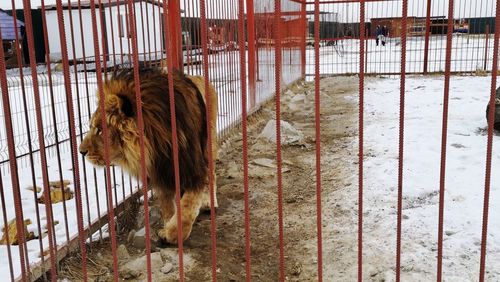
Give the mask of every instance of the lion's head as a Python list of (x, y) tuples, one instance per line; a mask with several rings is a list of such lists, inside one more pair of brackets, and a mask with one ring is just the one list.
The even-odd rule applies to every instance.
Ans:
[[(121, 166), (131, 173), (137, 176), (140, 157), (140, 143), (137, 125), (135, 101), (135, 90), (132, 82), (117, 77), (113, 77), (104, 83), (103, 90), (105, 121), (107, 126), (108, 136), (108, 148), (110, 164)], [(79, 148), (80, 152), (93, 164), (97, 166), (105, 166), (105, 146), (102, 122), (101, 95), (98, 95), (98, 105), (90, 120), (89, 130), (85, 136)], [(145, 149), (148, 154), (147, 145)]]

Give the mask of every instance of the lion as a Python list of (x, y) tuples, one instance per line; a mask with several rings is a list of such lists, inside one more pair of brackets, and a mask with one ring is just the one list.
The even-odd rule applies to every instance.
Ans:
[[(216, 128), (217, 116), (217, 95), (213, 85), (209, 84), (208, 93), (205, 93), (205, 78), (200, 76), (187, 76), (179, 72), (172, 72), (174, 92), (178, 145), (178, 158), (181, 194), (181, 212), (183, 241), (189, 237), (194, 223), (201, 209), (210, 207), (210, 199), (208, 190), (209, 176), (209, 155), (205, 97), (210, 97), (211, 105), (211, 119), (212, 155), (214, 167), (217, 156)], [(178, 242), (177, 211), (175, 201), (175, 175), (172, 148), (172, 134), (168, 74), (159, 68), (141, 68), (139, 72), (144, 130), (144, 151), (148, 181), (153, 190), (162, 216), (163, 226), (158, 232), (159, 238), (171, 244)], [(133, 69), (120, 69), (104, 82), (103, 93), (109, 141), (109, 160), (111, 165), (121, 167), (128, 173), (137, 178), (141, 177), (141, 164), (140, 141), (137, 119), (136, 95)], [(79, 148), (81, 154), (95, 166), (105, 166), (104, 147), (101, 124), (101, 107), (99, 103), (96, 110), (91, 117), (89, 130), (82, 141)], [(215, 172), (214, 175), (214, 205), (218, 206), (215, 191)]]

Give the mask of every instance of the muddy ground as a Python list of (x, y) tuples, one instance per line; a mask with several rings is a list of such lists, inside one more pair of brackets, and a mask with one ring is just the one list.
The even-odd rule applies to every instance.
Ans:
[[(358, 129), (357, 78), (339, 77), (321, 79), (321, 136), (323, 248), (324, 277), (332, 279), (334, 273), (337, 281), (351, 281), (356, 278), (357, 248), (357, 133)], [(316, 190), (314, 103), (314, 83), (298, 83), (282, 95), (282, 118), (303, 134), (303, 139), (282, 147), (283, 165), (283, 199), (286, 277), (291, 281), (317, 281)], [(249, 173), (251, 241), (251, 261), (252, 281), (277, 281), (279, 273), (279, 251), (277, 205), (277, 184), (275, 163), (276, 155), (276, 144), (259, 137), (266, 124), (275, 118), (275, 102), (269, 102), (249, 120)], [(217, 211), (217, 281), (245, 281), (244, 207), (242, 149), (241, 130), (235, 130), (220, 146), (219, 159), (216, 165), (219, 207)], [(191, 235), (184, 245), (184, 262), (186, 281), (211, 281), (210, 215), (202, 212), (195, 224)], [(89, 257), (89, 278), (98, 281), (112, 280), (112, 260), (109, 241), (91, 246)], [(177, 247), (173, 246), (155, 251), (161, 254), (161, 263), (172, 263), (172, 270), (165, 274), (156, 267), (153, 271), (153, 281), (178, 281)], [(81, 277), (79, 257), (75, 256), (62, 263), (61, 277), (78, 281)], [(127, 234), (122, 234), (117, 240), (128, 250), (119, 259), (120, 265), (144, 255), (144, 250), (133, 246), (127, 239)], [(120, 273), (121, 278), (127, 278), (131, 281), (142, 281), (146, 279), (144, 265), (141, 273)]]

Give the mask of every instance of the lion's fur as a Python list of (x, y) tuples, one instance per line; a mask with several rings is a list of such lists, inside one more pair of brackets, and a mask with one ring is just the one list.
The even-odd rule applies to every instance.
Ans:
[[(208, 148), (205, 98), (207, 94), (211, 97), (211, 115), (212, 153), (215, 160), (217, 152), (216, 131), (217, 107), (217, 97), (214, 87), (210, 84), (209, 93), (205, 93), (204, 77), (189, 77), (177, 72), (172, 73), (175, 101), (175, 108), (178, 143), (178, 157), (181, 191), (197, 193), (208, 186)], [(144, 131), (144, 148), (148, 181), (160, 197), (160, 204), (165, 211), (163, 215), (166, 222), (172, 215), (172, 196), (175, 190), (175, 180), (172, 150), (172, 133), (168, 75), (160, 69), (140, 69), (140, 82)], [(121, 167), (135, 177), (140, 177), (141, 169), (140, 137), (138, 129), (134, 74), (133, 69), (124, 69), (116, 72), (104, 84), (103, 93), (108, 133), (110, 163)], [(89, 131), (82, 142), (79, 150), (87, 155), (87, 159), (96, 165), (104, 166), (104, 144), (101, 129), (101, 107), (99, 102), (97, 109), (91, 118)]]

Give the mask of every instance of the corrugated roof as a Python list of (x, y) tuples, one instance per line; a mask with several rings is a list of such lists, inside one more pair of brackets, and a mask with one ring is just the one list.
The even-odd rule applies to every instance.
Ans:
[[(15, 40), (16, 34), (13, 17), (8, 14), (3, 10), (0, 9), (0, 27), (2, 35), (2, 39), (5, 40)], [(20, 30), (21, 26), (25, 26), (24, 25), (23, 21), (17, 20), (17, 31), (21, 39), (21, 35)]]

